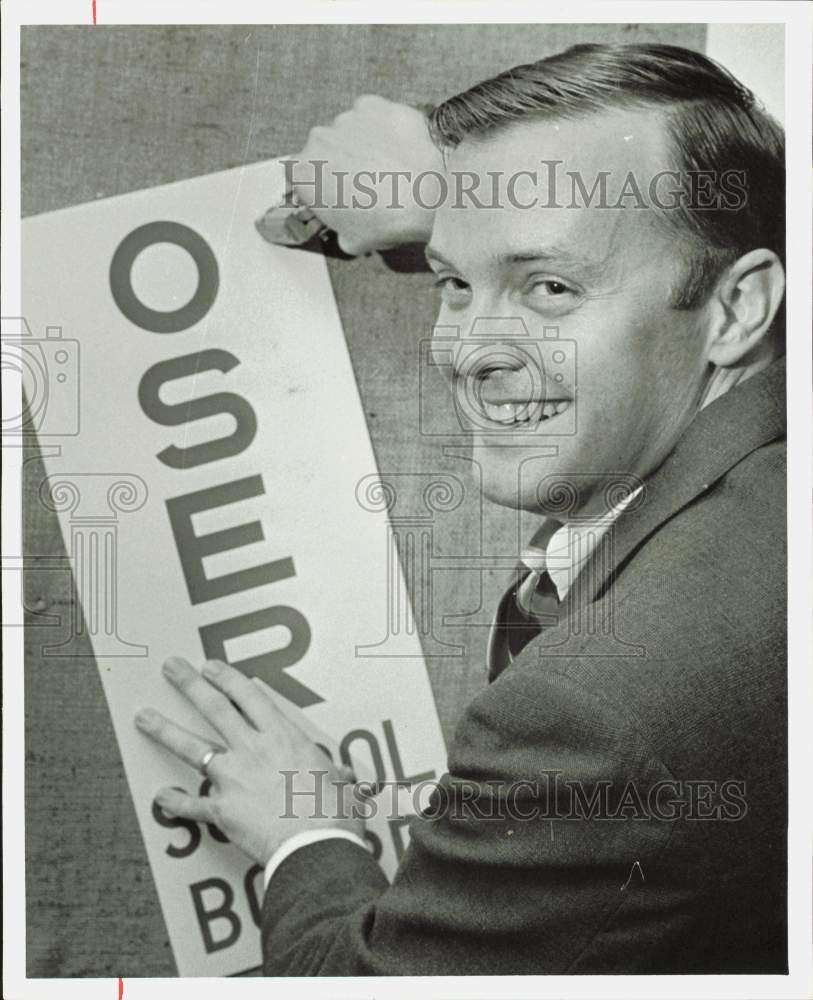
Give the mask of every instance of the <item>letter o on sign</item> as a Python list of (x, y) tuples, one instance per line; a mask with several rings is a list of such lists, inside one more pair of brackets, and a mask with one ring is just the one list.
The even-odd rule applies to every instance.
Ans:
[[(207, 242), (195, 231), (180, 223), (169, 221), (156, 221), (139, 227), (126, 236), (115, 251), (110, 268), (110, 288), (116, 304), (124, 316), (143, 329), (157, 333), (175, 333), (190, 327), (201, 320), (210, 309), (217, 295), (219, 280), (217, 260)], [(144, 305), (134, 292), (131, 281), (131, 270), (136, 257), (146, 248), (157, 243), (172, 243), (186, 250), (194, 260), (198, 271), (198, 285), (192, 298), (181, 308), (169, 311), (155, 310)]]

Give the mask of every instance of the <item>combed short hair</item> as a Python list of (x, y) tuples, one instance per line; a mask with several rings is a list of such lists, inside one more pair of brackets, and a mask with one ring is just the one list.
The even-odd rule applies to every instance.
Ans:
[(430, 115), (430, 127), (434, 140), (443, 151), (453, 148), (469, 137), (483, 137), (502, 128), (536, 118), (577, 118), (613, 109), (662, 108), (675, 168), (685, 179), (689, 172), (706, 171), (710, 174), (709, 194), (715, 195), (717, 180), (732, 171), (744, 171), (745, 202), (736, 208), (704, 208), (684, 202), (679, 210), (661, 213), (675, 223), (689, 246), (685, 276), (672, 304), (677, 308), (691, 309), (703, 303), (724, 269), (750, 249), (768, 248), (785, 261), (785, 166), (783, 129), (759, 104), (751, 91), (714, 61), (697, 52), (675, 46), (658, 44), (583, 44), (530, 64), (517, 66), (441, 103)]

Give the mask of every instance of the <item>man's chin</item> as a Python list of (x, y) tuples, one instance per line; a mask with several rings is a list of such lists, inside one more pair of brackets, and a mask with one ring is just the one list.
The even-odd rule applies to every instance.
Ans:
[(521, 489), (516, 469), (504, 470), (501, 475), (499, 470), (481, 468), (481, 472), (479, 484), (482, 496), (489, 501), (501, 506), (528, 511), (535, 513), (541, 512), (535, 490)]
[(479, 468), (478, 480), (482, 497), (498, 505), (540, 514), (555, 514), (559, 509), (557, 496), (552, 498), (552, 511), (545, 510), (545, 484), (559, 479), (564, 473), (560, 456), (544, 455), (532, 449), (500, 449), (496, 448), (474, 449), (473, 461)]
[(501, 484), (488, 485), (484, 483), (481, 487), (481, 494), (487, 500), (498, 505), (516, 509), (521, 508), (520, 496), (517, 490), (510, 491), (503, 488)]

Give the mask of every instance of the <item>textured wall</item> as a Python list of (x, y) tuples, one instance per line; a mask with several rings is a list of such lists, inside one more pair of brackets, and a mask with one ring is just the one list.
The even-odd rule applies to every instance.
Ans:
[[(23, 214), (32, 214), (298, 151), (311, 125), (328, 121), (362, 92), (373, 92), (407, 103), (431, 103), (513, 64), (537, 59), (578, 41), (657, 40), (703, 48), (705, 28), (695, 25), (352, 26), (112, 28), (25, 28), (22, 47)], [(41, 645), (59, 641), (60, 629), (36, 627), (37, 617), (29, 615), (26, 655), (26, 807), (28, 970), (30, 976), (161, 976), (174, 974), (174, 967), (90, 646), (73, 645), (74, 658), (42, 657)], [(397, 274), (376, 258), (330, 263), (331, 276), (381, 471), (443, 472), (465, 477), (465, 463), (439, 455), (437, 447), (417, 434), (417, 343), (431, 328), (434, 305), (426, 274)], [(428, 663), (442, 723), (448, 737), (464, 701), (483, 684), (484, 628), (443, 627), (442, 615), (473, 614), (472, 623), (485, 623), (499, 591), (502, 573), (480, 578), (472, 573), (439, 572), (434, 579), (438, 636), (465, 645), (465, 657), (430, 657)], [(68, 574), (46, 569), (46, 558), (65, 554), (56, 521), (31, 498), (25, 508), (25, 552), (42, 558), (26, 580), (26, 607), (60, 616), (68, 628), (74, 596)], [(449, 557), (478, 548), (482, 513), (476, 492), (466, 479), (466, 500), (454, 514), (438, 517), (434, 554)], [(483, 552), (515, 552), (518, 526), (509, 511), (482, 508)], [(43, 469), (35, 457), (26, 466), (26, 497), (34, 498)]]

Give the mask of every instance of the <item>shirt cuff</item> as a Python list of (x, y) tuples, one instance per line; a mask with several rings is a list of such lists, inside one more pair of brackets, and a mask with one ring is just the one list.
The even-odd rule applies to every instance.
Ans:
[(287, 857), (299, 849), (322, 840), (335, 839), (344, 839), (356, 844), (369, 852), (368, 844), (364, 839), (348, 830), (340, 828), (322, 828), (303, 831), (293, 835), (284, 841), (273, 854), (265, 866), (264, 881), (264, 887), (267, 888), (269, 882), (277, 869)]

